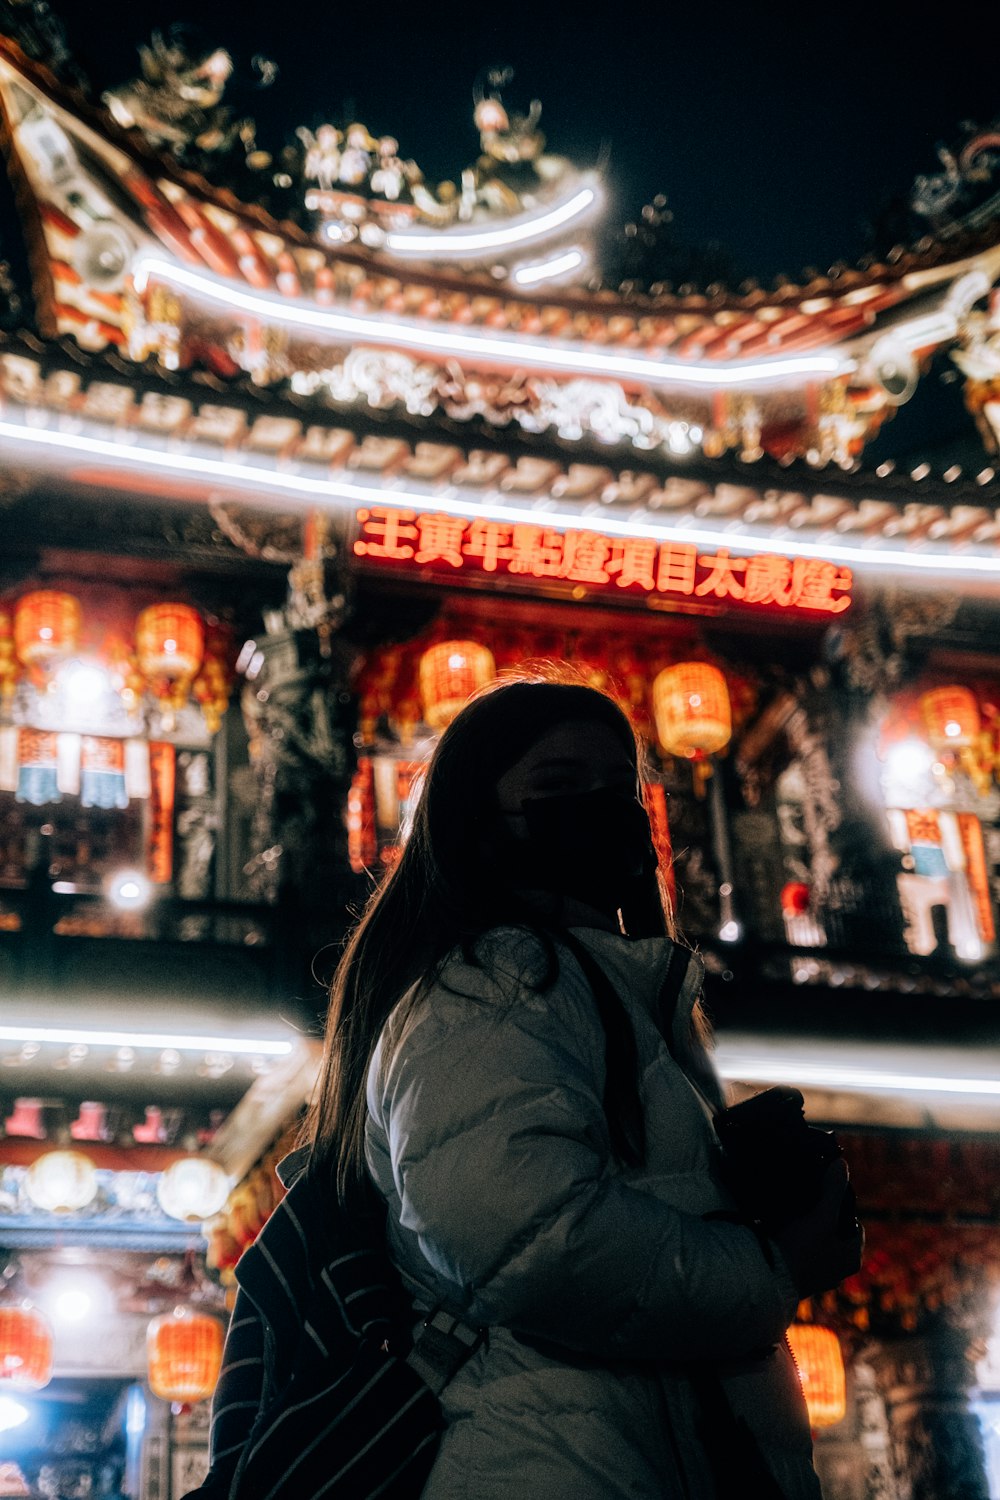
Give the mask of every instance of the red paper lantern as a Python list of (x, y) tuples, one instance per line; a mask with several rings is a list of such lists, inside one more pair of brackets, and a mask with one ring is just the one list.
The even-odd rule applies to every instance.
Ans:
[(136, 654), (140, 671), (150, 683), (190, 682), (199, 670), (204, 656), (205, 638), (204, 625), (197, 611), (189, 606), (177, 603), (165, 603), (149, 607), (140, 614), (136, 622)]
[(429, 648), (421, 657), (419, 669), (419, 685), (425, 721), (432, 729), (442, 729), (450, 723), (475, 691), (492, 681), (496, 675), (495, 661), (489, 648), (469, 639), (442, 642)]
[(831, 1329), (814, 1325), (792, 1324), (787, 1335), (805, 1397), (811, 1426), (815, 1429), (836, 1425), (846, 1415), (846, 1376), (843, 1358), (838, 1337)]
[(920, 706), (928, 736), (936, 748), (949, 747), (960, 748), (972, 745), (980, 733), (981, 723), (978, 703), (975, 696), (969, 689), (956, 685), (952, 685), (929, 691), (921, 696)]
[(206, 1399), (214, 1392), (221, 1366), (223, 1347), (223, 1334), (220, 1322), (214, 1317), (196, 1313), (186, 1308), (177, 1308), (171, 1313), (154, 1318), (147, 1329), (147, 1349), (149, 1384), (153, 1393), (162, 1399), (175, 1403), (190, 1404)]
[(45, 1386), (51, 1380), (53, 1357), (53, 1335), (47, 1320), (35, 1309), (28, 1304), (0, 1306), (0, 1390), (7, 1387), (23, 1390), (36, 1390)]
[(780, 903), (783, 914), (790, 917), (806, 915), (809, 911), (811, 894), (809, 885), (799, 881), (790, 881), (783, 886), (780, 895)]
[(660, 672), (654, 680), (652, 689), (653, 711), (657, 734), (664, 749), (670, 755), (695, 758), (719, 752), (728, 745), (732, 732), (731, 709), (726, 679), (718, 668), (704, 662), (689, 662), (675, 665)]
[(54, 590), (40, 590), (22, 596), (15, 605), (14, 634), (16, 656), (23, 666), (30, 668), (44, 668), (70, 657), (78, 648), (82, 622), (81, 605), (74, 595)]

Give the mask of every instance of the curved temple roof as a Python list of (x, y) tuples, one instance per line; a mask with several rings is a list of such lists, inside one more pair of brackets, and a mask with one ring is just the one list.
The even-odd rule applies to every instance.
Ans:
[[(324, 243), (191, 175), (62, 86), (0, 38), (0, 103), (32, 244), (36, 298), (43, 333), (72, 336), (85, 348), (115, 347), (129, 360), (156, 359), (166, 370), (205, 366), (223, 379), (246, 372), (258, 387), (283, 387), (318, 408), (360, 406), (545, 434), (586, 447), (623, 443), (681, 461), (698, 450), (851, 467), (888, 414), (911, 394), (928, 357), (954, 345), (988, 446), (1000, 425), (1000, 309), (980, 310), (1000, 272), (1000, 214), (979, 213), (977, 226), (882, 264), (774, 292), (656, 297), (549, 288), (546, 275), (572, 274), (588, 253), (582, 231), (600, 203), (600, 182), (537, 150), (529, 159), (533, 191), (490, 204), (481, 179), (471, 186), (471, 219), (443, 229), (388, 227), (345, 243), (326, 233)], [(322, 223), (341, 223), (350, 195), (317, 163), (319, 197), (337, 198), (337, 214)], [(132, 119), (121, 99), (113, 96), (112, 114)]]

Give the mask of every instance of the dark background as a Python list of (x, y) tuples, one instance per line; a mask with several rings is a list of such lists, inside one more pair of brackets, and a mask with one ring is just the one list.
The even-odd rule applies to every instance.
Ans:
[[(431, 180), (456, 176), (479, 151), (472, 119), (472, 83), (484, 65), (509, 62), (517, 71), (506, 101), (516, 107), (540, 97), (549, 148), (584, 165), (605, 162), (609, 218), (624, 223), (657, 193), (667, 194), (677, 236), (696, 245), (720, 241), (732, 272), (725, 279), (799, 277), (803, 269), (855, 261), (874, 245), (876, 225), (893, 200), (905, 199), (915, 175), (937, 171), (936, 143), (960, 141), (964, 120), (984, 125), (1000, 116), (1000, 7), (990, 3), (856, 5), (807, 0), (801, 6), (693, 3), (574, 4), (569, 0), (481, 0), (464, 5), (368, 0), (51, 0), (96, 91), (136, 75), (136, 44), (175, 22), (193, 23), (206, 43), (226, 46), (237, 63), (228, 94), (236, 113), (255, 116), (260, 144), (275, 150), (302, 124), (360, 119), (375, 133), (391, 133)], [(970, 427), (947, 361), (941, 359), (914, 399), (887, 428), (867, 457), (939, 448)], [(257, 88), (251, 60), (257, 53), (278, 63), (279, 77), (269, 89)]]

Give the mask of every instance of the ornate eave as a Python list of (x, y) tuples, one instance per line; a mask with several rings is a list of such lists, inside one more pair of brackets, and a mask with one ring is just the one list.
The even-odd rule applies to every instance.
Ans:
[[(48, 336), (69, 335), (87, 349), (116, 348), (128, 360), (233, 375), (241, 370), (269, 393), (286, 388), (316, 408), (357, 405), (552, 436), (590, 448), (626, 442), (641, 454), (806, 458), (816, 467), (851, 466), (895, 405), (908, 398), (931, 355), (962, 340), (969, 347), (984, 436), (992, 435), (992, 320), (975, 309), (1000, 274), (1000, 218), (992, 216), (956, 235), (929, 240), (893, 261), (774, 291), (680, 296), (524, 289), (511, 256), (488, 267), (480, 250), (457, 270), (452, 263), (456, 230), (445, 266), (394, 255), (390, 246), (322, 248), (301, 229), (221, 192), (150, 149), (0, 38), (0, 96), (12, 169), (18, 181), (32, 252), (39, 325)], [(587, 199), (587, 211), (599, 188), (581, 178), (563, 183), (538, 220)], [(544, 252), (559, 251), (573, 215), (554, 224)], [(501, 237), (528, 222), (518, 215), (496, 221)]]
[[(53, 475), (106, 496), (117, 492), (137, 505), (159, 498), (217, 507), (229, 504), (300, 515), (314, 508), (339, 518), (344, 536), (354, 536), (362, 510), (392, 513), (411, 525), (406, 513), (578, 533), (710, 551), (726, 548), (734, 558), (773, 553), (788, 559), (822, 558), (872, 584), (926, 580), (972, 593), (993, 590), (1000, 571), (1000, 522), (992, 471), (944, 476), (862, 471), (822, 475), (806, 464), (698, 459), (682, 472), (651, 453), (640, 465), (624, 446), (580, 462), (570, 445), (536, 436), (498, 444), (459, 425), (349, 411), (322, 415), (290, 397), (262, 392), (248, 380), (161, 374), (152, 366), (140, 372), (114, 352), (87, 356), (70, 342), (52, 345), (16, 335), (0, 346), (0, 441), (11, 469), (24, 473), (34, 493), (44, 493), (31, 474)], [(445, 565), (439, 575), (458, 583), (471, 581)], [(666, 600), (684, 608), (697, 600)]]

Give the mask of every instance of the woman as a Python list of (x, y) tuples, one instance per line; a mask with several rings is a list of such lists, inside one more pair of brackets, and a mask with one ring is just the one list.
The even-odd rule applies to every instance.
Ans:
[(640, 750), (628, 720), (609, 697), (577, 683), (507, 680), (471, 701), (445, 732), (432, 758), (404, 851), (355, 931), (335, 978), (325, 1065), (310, 1122), (311, 1170), (349, 1202), (374, 1188), (387, 1206), (390, 1252), (419, 1308), (443, 1306), (468, 1325), (488, 1328), (488, 1338), (443, 1391), (446, 1429), (424, 1500), (608, 1500), (628, 1496), (729, 1500), (733, 1496), (818, 1497), (804, 1405), (783, 1336), (801, 1296), (832, 1285), (858, 1267), (859, 1243), (835, 1237), (847, 1172), (832, 1167), (820, 1207), (771, 1243), (732, 1218), (733, 1204), (719, 1180), (711, 1114), (724, 1100), (706, 1052), (698, 961), (674, 944), (641, 795)]

